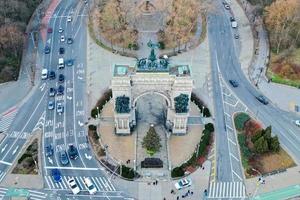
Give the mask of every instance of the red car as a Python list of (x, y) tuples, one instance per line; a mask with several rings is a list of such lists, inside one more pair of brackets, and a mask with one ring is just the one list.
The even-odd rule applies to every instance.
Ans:
[(52, 28), (48, 28), (47, 31), (48, 33), (52, 33), (53, 31), (53, 29)]

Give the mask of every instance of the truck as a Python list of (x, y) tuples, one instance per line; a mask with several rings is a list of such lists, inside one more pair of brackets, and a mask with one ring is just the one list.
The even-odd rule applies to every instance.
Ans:
[(231, 22), (231, 27), (233, 28), (237, 28), (237, 26), (238, 26), (236, 21), (235, 20)]
[(59, 70), (60, 69), (64, 68), (65, 64), (64, 63), (64, 59), (63, 58), (59, 58), (58, 65)]

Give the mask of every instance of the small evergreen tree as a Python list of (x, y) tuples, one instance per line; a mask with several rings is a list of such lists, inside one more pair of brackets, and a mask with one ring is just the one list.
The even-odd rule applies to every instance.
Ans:
[(146, 135), (143, 139), (142, 144), (143, 148), (144, 148), (148, 151), (154, 152), (154, 153), (160, 150), (161, 146), (160, 142), (161, 140), (159, 136), (156, 132), (154, 128), (154, 127), (151, 126), (148, 131)]
[(272, 136), (270, 144), (269, 147), (270, 145), (270, 150), (274, 152), (278, 152), (280, 149), (280, 145), (279, 140), (277, 136), (273, 137)]
[(265, 139), (263, 136), (259, 138), (259, 139), (255, 141), (254, 146), (256, 152), (259, 153), (264, 153), (268, 151), (269, 149), (267, 140), (265, 140)]

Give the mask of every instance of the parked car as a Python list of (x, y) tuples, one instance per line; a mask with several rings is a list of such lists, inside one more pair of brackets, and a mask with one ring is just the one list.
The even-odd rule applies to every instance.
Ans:
[(256, 97), (256, 99), (265, 105), (267, 105), (269, 103), (267, 99), (262, 95), (260, 95)]
[(67, 40), (67, 44), (72, 44), (73, 43), (73, 39), (72, 38), (68, 38)]
[(61, 35), (60, 40), (61, 42), (65, 42), (65, 38), (64, 35)]
[(238, 87), (239, 85), (237, 81), (235, 80), (229, 80), (229, 83), (234, 87)]
[(68, 184), (70, 188), (71, 189), (73, 194), (78, 194), (80, 191), (79, 187), (78, 187), (76, 182), (74, 178), (73, 177), (68, 180)]
[(187, 178), (184, 178), (175, 183), (175, 188), (178, 190), (180, 190), (184, 188), (190, 187), (192, 184), (192, 183), (191, 179)]
[(51, 97), (55, 96), (56, 92), (56, 89), (54, 88), (50, 88), (49, 91), (49, 96)]
[(295, 125), (299, 127), (300, 127), (300, 120), (295, 120)]
[(59, 28), (59, 31), (57, 32), (62, 33), (64, 30), (61, 28)]
[(61, 174), (59, 170), (60, 169), (55, 169), (57, 168), (51, 170), (51, 175), (55, 183), (61, 182), (62, 180)]
[(69, 59), (68, 61), (67, 59), (66, 65), (68, 66), (72, 66), (74, 63), (73, 59)]
[(59, 54), (64, 54), (65, 53), (65, 49), (62, 47), (60, 47), (59, 50)]
[(59, 74), (58, 80), (60, 83), (64, 82), (65, 78), (63, 74)]
[(234, 17), (230, 17), (230, 22), (236, 21), (235, 20), (235, 18)]
[(63, 95), (64, 93), (64, 87), (61, 85), (60, 85), (57, 90), (57, 94), (59, 95)]
[(42, 80), (44, 80), (48, 78), (48, 70), (47, 69), (43, 69), (42, 71), (42, 75), (41, 76)]
[(67, 154), (65, 150), (64, 150), (60, 152), (60, 161), (62, 165), (68, 165), (69, 164), (69, 160)]
[(239, 34), (235, 33), (234, 36), (235, 39), (239, 39)]
[(64, 107), (60, 101), (58, 104), (57, 102), (57, 112), (58, 114), (62, 114), (64, 111)]
[(76, 147), (72, 144), (69, 145), (68, 154), (70, 158), (75, 160), (76, 159), (78, 158), (78, 151)]
[(49, 54), (50, 52), (51, 51), (49, 46), (45, 46), (44, 52), (45, 54)]
[(54, 151), (54, 150), (51, 144), (47, 146), (46, 147), (45, 149), (46, 153), (46, 157), (49, 157), (53, 155)]
[(52, 33), (53, 31), (53, 30), (50, 26), (47, 30), (47, 33)]
[(48, 104), (48, 108), (49, 110), (53, 110), (55, 106), (55, 105), (54, 101), (49, 101)]
[(56, 75), (54, 71), (50, 71), (49, 74), (49, 79), (53, 80), (54, 79), (56, 78)]
[(96, 187), (94, 186), (90, 178), (86, 177), (84, 177), (84, 183), (88, 189), (89, 193), (91, 194), (95, 194), (97, 191)]

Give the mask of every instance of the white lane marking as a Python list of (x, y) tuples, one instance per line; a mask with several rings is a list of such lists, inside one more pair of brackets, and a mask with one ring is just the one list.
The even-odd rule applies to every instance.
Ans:
[(230, 156), (232, 156), (235, 160), (239, 162), (239, 159), (236, 157), (231, 153), (230, 152)]
[[(46, 93), (45, 91), (41, 98), (34, 110), (29, 118), (21, 131), (22, 134), (23, 132), (27, 126), (28, 124), (31, 120), (31, 119), (34, 115), (37, 109), (40, 105), (42, 101), (43, 100)], [(3, 157), (3, 161), (8, 154), (10, 150), (11, 150), (18, 140), (18, 137), (13, 143), (7, 152)]]
[(236, 145), (235, 141), (234, 143), (230, 138), (227, 139), (234, 145)]
[(1, 149), (1, 153), (3, 153), (7, 147), (8, 144), (4, 144), (6, 145)]
[(88, 189), (85, 183), (84, 182), (83, 178), (81, 177), (79, 177), (79, 178), (83, 184), (85, 189), (87, 190)]
[(100, 192), (100, 189), (97, 183), (94, 178), (95, 177), (91, 177), (92, 180), (98, 192), (99, 190)]
[(90, 171), (88, 170), (95, 171), (99, 170), (99, 168), (86, 168), (82, 167), (84, 168), (78, 167), (67, 167), (53, 166), (46, 166), (45, 169), (57, 169), (55, 168), (60, 169), (64, 169), (77, 170)]
[(107, 179), (108, 182), (111, 186), (114, 192), (116, 190), (111, 181), (109, 180), (111, 179)]
[(92, 158), (92, 156), (87, 154), (86, 152), (85, 155), (86, 159), (91, 160)]
[(98, 177), (95, 177), (96, 182), (97, 182), (99, 186), (99, 188), (100, 186), (102, 191), (104, 189), (102, 185), (98, 179)]
[(17, 151), (19, 148), (19, 144), (14, 150), (12, 153), (13, 156)]
[(51, 189), (51, 187), (47, 178), (47, 176), (45, 176), (45, 180), (49, 188)]
[(81, 184), (81, 182), (78, 178), (78, 177), (73, 178), (77, 181), (76, 182), (80, 187), (80, 189), (84, 189), (84, 188)]
[(44, 83), (39, 87), (41, 91), (41, 92), (45, 89), (46, 83)]
[(243, 180), (236, 172), (232, 170), (233, 174), (238, 177), (242, 182)]

